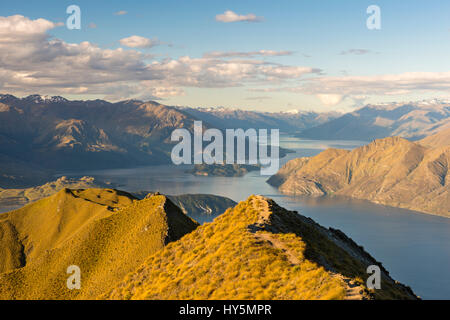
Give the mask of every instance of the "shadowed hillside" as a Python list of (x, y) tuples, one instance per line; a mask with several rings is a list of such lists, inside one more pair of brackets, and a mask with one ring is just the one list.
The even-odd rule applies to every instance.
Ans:
[(393, 281), (382, 267), (382, 290), (370, 291), (365, 286), (366, 266), (378, 263), (340, 231), (324, 229), (311, 220), (281, 208), (271, 200), (258, 196), (253, 196), (229, 210), (212, 222), (204, 225), (150, 257), (134, 272), (127, 275), (123, 282), (102, 298), (117, 299), (374, 299), (416, 299), (411, 290)]
[[(165, 196), (157, 195), (139, 201), (129, 194), (111, 189), (97, 189), (75, 190), (63, 189), (59, 193), (12, 212), (0, 215), (0, 299), (73, 299), (82, 298), (91, 299), (110, 290), (128, 273), (135, 269), (149, 256), (159, 250), (170, 242), (178, 240), (185, 234), (195, 229), (199, 225), (188, 217)], [(70, 265), (77, 265), (81, 268), (82, 286), (81, 290), (69, 290), (66, 286), (67, 275), (66, 270)]]
[(0, 173), (0, 182), (2, 187), (20, 187), (40, 184), (47, 180), (40, 171), (128, 167), (132, 166), (170, 163), (170, 152), (173, 145), (170, 140), (171, 132), (178, 128), (192, 129), (195, 118), (174, 108), (154, 102), (145, 102), (132, 100), (113, 103), (101, 100), (89, 101), (70, 101), (60, 97), (44, 98), (38, 95), (32, 95), (25, 98), (19, 98), (9, 95), (0, 95), (0, 162), (2, 169)]
[(351, 151), (333, 149), (329, 149), (314, 157), (297, 159), (290, 161), (274, 176), (269, 179), (268, 183), (277, 187), (284, 193), (294, 195), (341, 195), (361, 199), (369, 200), (373, 202), (415, 210), (432, 214), (450, 217), (450, 186), (449, 182), (450, 144), (449, 131), (447, 130), (415, 143), (396, 137), (377, 140), (370, 144)]
[[(205, 220), (205, 217), (214, 218), (227, 210), (227, 209), (235, 206), (236, 202), (228, 198), (220, 196), (208, 194), (184, 194), (180, 195), (166, 195), (170, 200), (181, 209), (182, 212), (197, 221)], [(156, 193), (147, 191), (141, 191), (131, 193), (139, 199), (142, 199)]]

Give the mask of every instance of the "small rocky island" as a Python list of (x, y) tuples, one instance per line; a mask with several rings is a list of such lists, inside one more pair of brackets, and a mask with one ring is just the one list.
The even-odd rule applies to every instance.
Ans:
[(250, 165), (228, 164), (216, 164), (212, 165), (200, 164), (199, 165), (195, 165), (193, 169), (188, 172), (194, 175), (199, 176), (211, 176), (234, 177), (241, 177), (252, 171), (260, 170), (260, 165)]

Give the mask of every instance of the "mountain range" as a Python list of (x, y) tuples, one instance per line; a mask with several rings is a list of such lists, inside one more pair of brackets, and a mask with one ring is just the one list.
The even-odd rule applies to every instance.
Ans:
[[(284, 209), (271, 200), (260, 196), (253, 196), (226, 211), (212, 222), (200, 226), (181, 211), (167, 196), (152, 193), (140, 201), (130, 194), (112, 189), (88, 189), (72, 190), (65, 188), (57, 193), (9, 213), (0, 214), (0, 299), (250, 299), (417, 299), (411, 289), (393, 280), (383, 266), (340, 231), (321, 227), (310, 219)], [(368, 265), (379, 265), (381, 272), (381, 290), (368, 289), (364, 280), (368, 277), (366, 270)], [(67, 267), (76, 265), (81, 271), (81, 288), (73, 291), (67, 288)]]
[(311, 195), (315, 196), (330, 195), (339, 195), (368, 200), (377, 203), (414, 210), (426, 213), (450, 217), (450, 127), (436, 134), (419, 141), (414, 142), (398, 137), (391, 137), (377, 140), (365, 146), (352, 150), (329, 149), (314, 157), (293, 159), (289, 162), (275, 175), (267, 181), (284, 193), (294, 195)]
[(246, 130), (250, 128), (259, 129), (278, 129), (284, 133), (295, 133), (305, 129), (311, 128), (337, 118), (343, 114), (336, 112), (325, 112), (319, 113), (310, 111), (274, 112), (261, 112), (236, 109), (232, 109), (220, 107), (214, 108), (197, 108), (181, 107), (179, 109), (209, 124), (213, 127), (218, 129), (239, 128)]
[(156, 102), (146, 102), (131, 100), (112, 103), (103, 100), (83, 101), (71, 101), (61, 97), (45, 97), (35, 94), (21, 99), (11, 95), (0, 95), (0, 187), (19, 188), (45, 183), (51, 179), (51, 175), (56, 171), (117, 168), (171, 163), (170, 153), (174, 144), (170, 140), (171, 133), (177, 128), (185, 128), (192, 132), (194, 121), (198, 120), (203, 121), (204, 126), (221, 129), (228, 128), (266, 128), (269, 123), (273, 127), (291, 130), (313, 126), (324, 122), (329, 116), (311, 113), (300, 117), (296, 120), (286, 115), (238, 111), (232, 112), (233, 116), (228, 116), (229, 112), (223, 111), (197, 112), (191, 108), (169, 107)]
[(302, 131), (299, 136), (304, 138), (332, 140), (351, 140), (370, 141), (391, 136), (398, 136), (410, 140), (419, 140), (425, 137), (436, 133), (446, 128), (450, 127), (450, 101), (433, 99), (435, 100), (417, 102), (403, 103), (393, 103), (374, 105), (368, 105), (353, 112), (347, 113), (336, 119), (333, 119), (323, 124)]

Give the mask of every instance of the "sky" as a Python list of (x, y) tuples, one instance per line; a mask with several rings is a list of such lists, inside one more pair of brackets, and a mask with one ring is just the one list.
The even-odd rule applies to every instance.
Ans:
[[(225, 107), (264, 111), (310, 110), (315, 111), (350, 111), (365, 104), (398, 101), (412, 101), (436, 98), (450, 100), (450, 1), (358, 0), (296, 0), (268, 1), (264, 0), (230, 1), (201, 0), (127, 1), (106, 0), (76, 1), (51, 0), (29, 1), (14, 0), (0, 3), (0, 92), (23, 96), (30, 94), (60, 95), (70, 99), (103, 99), (114, 101), (129, 99), (156, 100), (164, 104), (197, 107)], [(81, 12), (81, 29), (68, 29), (66, 21), (70, 15), (65, 12), (69, 5), (77, 5)], [(373, 4), (380, 9), (380, 29), (372, 30), (367, 27), (367, 21), (373, 14), (366, 11)]]

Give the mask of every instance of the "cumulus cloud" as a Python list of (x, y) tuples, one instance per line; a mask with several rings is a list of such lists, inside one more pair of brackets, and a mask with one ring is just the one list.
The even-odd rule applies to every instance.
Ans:
[(338, 94), (316, 94), (317, 98), (326, 106), (333, 106), (338, 104), (342, 101), (343, 97), (342, 95)]
[(230, 10), (228, 10), (221, 14), (216, 15), (216, 21), (225, 23), (240, 22), (259, 22), (263, 20), (263, 17), (258, 17), (254, 14), (252, 13), (244, 15), (240, 15)]
[(33, 38), (37, 40), (47, 37), (47, 31), (54, 28), (58, 25), (50, 21), (43, 19), (30, 20), (21, 15), (13, 15), (15, 16), (4, 17), (0, 17), (0, 39), (1, 43), (4, 43), (20, 41), (32, 40)]
[(175, 60), (171, 59), (160, 62), (153, 62), (151, 65), (152, 70), (163, 72), (166, 76), (166, 80), (180, 86), (203, 87), (227, 87), (240, 86), (246, 83), (258, 83), (277, 82), (290, 79), (297, 79), (307, 74), (320, 73), (319, 69), (307, 67), (287, 66), (255, 60), (227, 60), (204, 58), (193, 58), (186, 56)]
[[(70, 43), (51, 37), (48, 32), (57, 26), (54, 22), (43, 19), (32, 20), (22, 16), (12, 16), (10, 17), (0, 17), (0, 91), (16, 94), (25, 94), (39, 92), (50, 94), (96, 94), (117, 99), (122, 99), (138, 97), (144, 92), (148, 95), (164, 98), (184, 94), (184, 87), (215, 88), (234, 87), (248, 85), (275, 84), (298, 80), (307, 74), (319, 74), (320, 70), (315, 68), (285, 65), (252, 59), (240, 60), (222, 56), (194, 58), (187, 56), (174, 59), (154, 60), (153, 57), (133, 49), (103, 49), (90, 42)], [(131, 36), (126, 43), (132, 47), (141, 47), (149, 44)], [(251, 54), (255, 56), (274, 56), (282, 54), (282, 52), (263, 50)], [(234, 58), (246, 57), (246, 55), (238, 54)]]
[(121, 39), (120, 41), (121, 45), (131, 48), (150, 48), (158, 44), (159, 44), (159, 42), (156, 38), (155, 40), (147, 38), (140, 36), (134, 35), (129, 37)]

